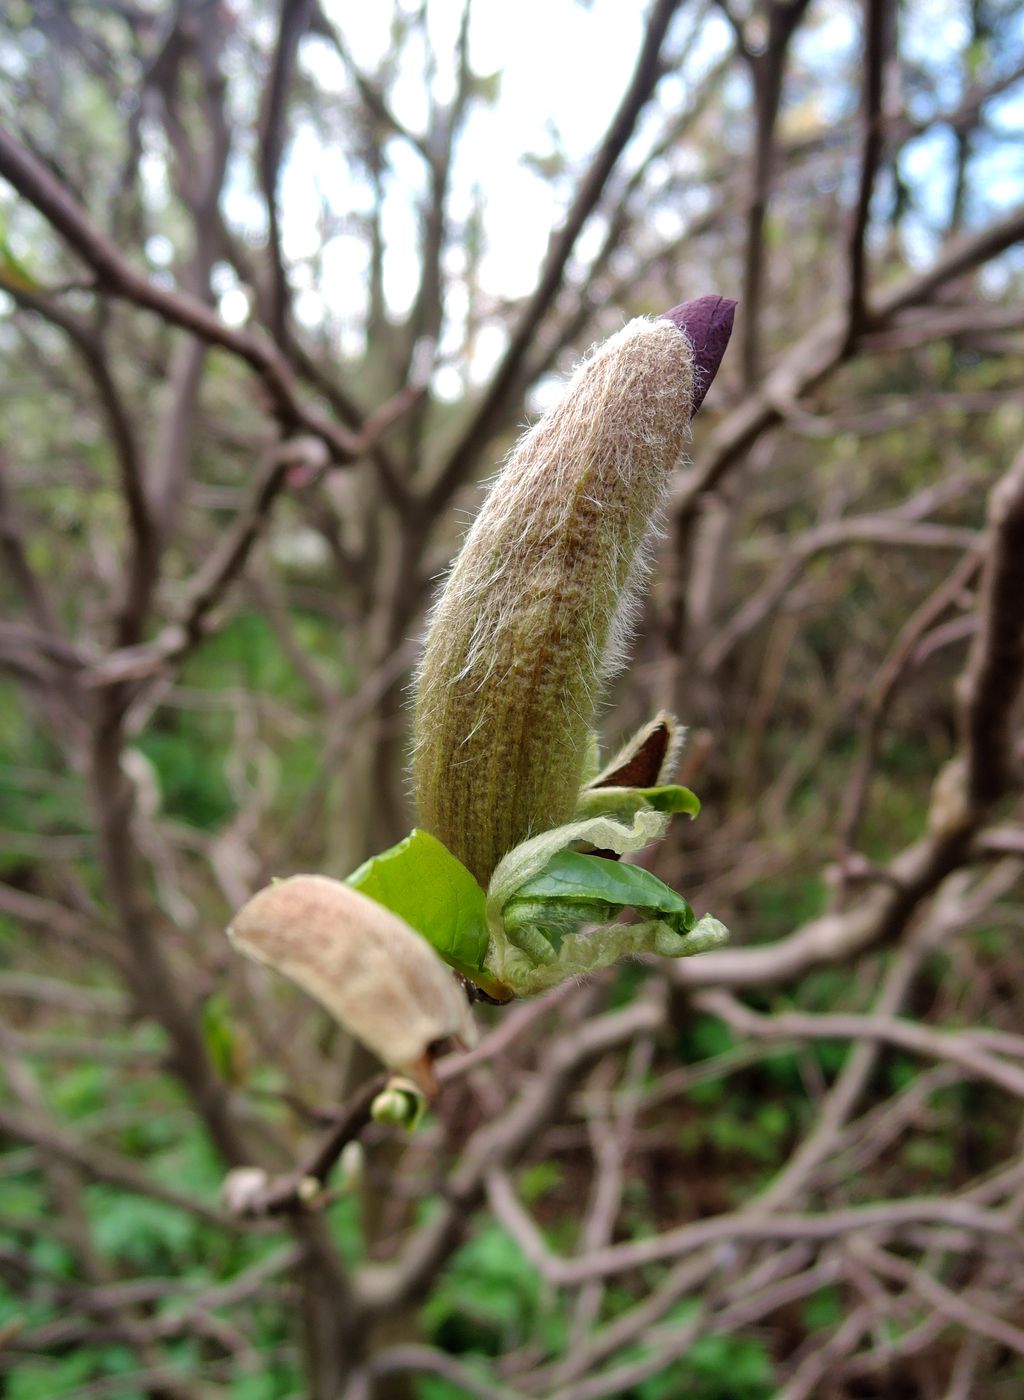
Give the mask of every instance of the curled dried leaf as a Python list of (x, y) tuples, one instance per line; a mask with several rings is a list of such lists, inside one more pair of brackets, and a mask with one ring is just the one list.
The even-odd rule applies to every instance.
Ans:
[(398, 916), (341, 882), (319, 875), (298, 875), (269, 886), (252, 898), (237, 915), (227, 932), (238, 950), (289, 978), (316, 999), (388, 1067), (405, 1072), (429, 1094), (435, 1089), (430, 1067), (433, 1045), (450, 1037), (470, 1045), (476, 1036), (468, 1004), (454, 977), (425, 940)]

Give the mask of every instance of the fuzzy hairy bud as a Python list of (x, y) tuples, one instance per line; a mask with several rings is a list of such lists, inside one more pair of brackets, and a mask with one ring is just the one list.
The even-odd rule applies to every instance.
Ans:
[(476, 1036), (468, 1003), (455, 978), (422, 936), (385, 907), (341, 882), (320, 875), (299, 875), (271, 884), (252, 898), (236, 916), (228, 932), (237, 950), (283, 974), (316, 999), (387, 1066), (405, 1072), (430, 1094), (435, 1088), (430, 1066), (433, 1043), (452, 1037), (470, 1045)]
[(695, 379), (709, 378), (680, 317), (634, 320), (595, 350), (576, 372), (564, 396), (517, 445), (494, 484), (451, 571), (432, 618), (418, 679), (413, 777), (422, 824), (444, 842), (485, 886), (502, 855), (537, 832), (569, 822), (573, 814), (601, 684), (620, 662), (652, 532), (672, 469), (683, 451), (696, 398)]

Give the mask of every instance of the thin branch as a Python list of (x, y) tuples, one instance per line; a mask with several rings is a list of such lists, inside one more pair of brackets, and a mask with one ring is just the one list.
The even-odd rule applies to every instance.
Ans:
[(990, 495), (988, 518), (990, 539), (982, 585), (981, 624), (974, 638), (963, 682), (963, 722), (968, 765), (967, 786), (970, 803), (980, 806), (994, 803), (1008, 791), (1020, 767), (1015, 751), (1013, 722), (1024, 678), (1024, 532), (1024, 448), (1012, 466)]
[(600, 1054), (660, 1025), (665, 1011), (660, 1001), (644, 998), (620, 1011), (600, 1016), (559, 1037), (545, 1051), (543, 1069), (509, 1105), (501, 1117), (484, 1125), (472, 1136), (460, 1161), (449, 1174), (445, 1199), (439, 1212), (408, 1239), (395, 1263), (367, 1267), (359, 1280), (361, 1297), (369, 1313), (381, 1313), (419, 1296), (460, 1240), (472, 1210), (484, 1195), (488, 1176), (497, 1163), (513, 1164), (557, 1111), (582, 1069)]
[(365, 1083), (339, 1112), (335, 1122), (299, 1167), (284, 1175), (270, 1180), (262, 1189), (246, 1194), (243, 1208), (236, 1213), (246, 1218), (259, 1218), (308, 1210), (310, 1206), (306, 1183), (313, 1182), (322, 1185), (347, 1144), (355, 1140), (371, 1121), (371, 1105), (388, 1081), (388, 1074), (380, 1074)]
[(132, 1193), (144, 1196), (174, 1207), (211, 1225), (236, 1233), (245, 1228), (237, 1219), (206, 1204), (191, 1194), (180, 1193), (149, 1177), (132, 1162), (93, 1146), (85, 1146), (58, 1128), (45, 1126), (35, 1118), (30, 1119), (5, 1105), (0, 1105), (0, 1131), (15, 1139), (32, 1145), (45, 1155), (72, 1165), (90, 1180), (110, 1184)]
[(1024, 1246), (1004, 1212), (984, 1210), (950, 1197), (902, 1199), (844, 1208), (818, 1214), (780, 1214), (761, 1217), (738, 1212), (701, 1220), (671, 1229), (649, 1239), (612, 1245), (577, 1259), (563, 1259), (550, 1254), (544, 1272), (548, 1280), (561, 1286), (572, 1286), (592, 1278), (607, 1277), (680, 1256), (714, 1242), (769, 1241), (828, 1241), (873, 1230), (890, 1237), (915, 1224), (947, 1225), (1003, 1242), (1010, 1253), (1024, 1259)]
[(914, 611), (900, 630), (869, 687), (859, 756), (852, 776), (845, 790), (839, 827), (840, 839), (844, 846), (853, 848), (864, 812), (871, 778), (874, 772), (882, 729), (892, 700), (900, 684), (918, 663), (919, 643), (950, 607), (955, 605), (972, 583), (982, 564), (983, 550), (975, 547), (957, 565), (953, 571)]
[(281, 161), (284, 149), (287, 97), (294, 75), (300, 41), (307, 30), (314, 11), (314, 0), (281, 0), (278, 32), (270, 73), (263, 92), (259, 125), (259, 177), (268, 216), (268, 249), (270, 257), (271, 287), (269, 318), (271, 332), (277, 344), (287, 353), (289, 332), (290, 292), (282, 255), (278, 189)]
[(330, 450), (333, 462), (346, 465), (358, 459), (367, 449), (369, 441), (342, 428), (300, 396), (291, 367), (274, 345), (259, 337), (227, 326), (209, 306), (194, 296), (158, 285), (132, 266), (50, 171), (7, 131), (0, 127), (0, 174), (45, 217), (95, 273), (104, 291), (152, 311), (169, 323), (186, 329), (211, 345), (218, 346), (249, 364), (263, 379), (282, 423), (289, 429), (300, 428), (320, 438)]
[[(756, 391), (731, 410), (712, 435), (694, 469), (682, 475), (672, 497), (672, 512), (677, 519), (694, 515), (700, 497), (715, 486), (763, 432), (781, 422), (787, 415), (788, 408), (835, 370), (851, 352), (845, 338), (845, 319), (836, 313), (808, 333), (785, 354)], [(885, 323), (910, 306), (925, 302), (942, 286), (990, 260), (1024, 238), (1024, 205), (1019, 205), (984, 228), (964, 236), (947, 246), (925, 271), (913, 273), (874, 295), (867, 308), (873, 326)]]
[[(969, 1032), (945, 1032), (887, 1015), (863, 1015), (835, 1014), (807, 1015), (788, 1013), (765, 1016), (752, 1011), (725, 992), (705, 992), (696, 999), (696, 1004), (743, 1033), (761, 1038), (842, 1039), (876, 1041), (956, 1065), (971, 1076), (988, 1080), (1015, 1097), (1024, 1098), (1024, 1069), (1007, 1063), (978, 1044)], [(1024, 1054), (1024, 1037), (1007, 1037), (1007, 1043), (1015, 1046), (1013, 1053)]]
[(864, 45), (862, 105), (862, 140), (858, 191), (848, 238), (849, 287), (847, 316), (849, 341), (854, 343), (865, 324), (867, 293), (867, 260), (866, 237), (872, 198), (883, 149), (884, 131), (882, 100), (887, 44), (886, 28), (891, 21), (891, 9), (886, 0), (864, 0)]

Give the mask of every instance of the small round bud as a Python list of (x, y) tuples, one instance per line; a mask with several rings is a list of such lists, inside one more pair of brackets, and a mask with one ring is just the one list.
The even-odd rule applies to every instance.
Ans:
[(307, 1206), (312, 1204), (321, 1193), (323, 1189), (323, 1183), (316, 1177), (308, 1175), (301, 1178), (296, 1189), (296, 1194), (300, 1202)]
[(375, 1098), (371, 1106), (371, 1116), (373, 1120), (384, 1125), (403, 1127), (411, 1131), (417, 1126), (425, 1111), (426, 1099), (416, 1084), (407, 1079), (393, 1078)]
[(269, 1183), (269, 1177), (264, 1169), (251, 1166), (235, 1168), (228, 1172), (221, 1186), (221, 1197), (227, 1210), (233, 1215), (245, 1215), (265, 1191)]

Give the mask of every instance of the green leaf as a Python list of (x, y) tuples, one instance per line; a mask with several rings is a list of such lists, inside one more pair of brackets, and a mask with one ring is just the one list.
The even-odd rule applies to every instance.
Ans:
[(669, 814), (682, 813), (696, 818), (700, 810), (700, 801), (692, 791), (680, 785), (660, 785), (652, 787), (593, 787), (582, 791), (578, 800), (576, 816), (580, 817), (607, 814), (625, 820), (638, 810), (650, 809)]
[(549, 907), (553, 922), (558, 925), (568, 918), (575, 926), (601, 917), (610, 918), (626, 907), (658, 919), (680, 934), (688, 933), (697, 921), (688, 901), (643, 868), (565, 849), (552, 857), (541, 873), (525, 883), (505, 906), (504, 915), (507, 928), (521, 902), (529, 905), (534, 922), (542, 927), (549, 921), (539, 912)]
[(488, 937), (485, 916), (485, 893), (472, 875), (440, 841), (418, 827), (393, 847), (368, 860), (347, 878), (345, 882), (394, 912), (420, 933), (447, 962), (470, 975), (480, 969), (487, 953)]
[(628, 823), (604, 814), (579, 819), (560, 827), (550, 829), (516, 846), (503, 857), (493, 873), (488, 887), (486, 908), (491, 935), (501, 936), (501, 917), (505, 905), (528, 881), (541, 874), (556, 853), (583, 841), (598, 849), (611, 850), (621, 855), (636, 851), (664, 836), (668, 826), (668, 818), (646, 806), (631, 815)]
[[(534, 836), (505, 854), (495, 870), (487, 890), (486, 911), (490, 939), (485, 970), (502, 986), (520, 996), (533, 994), (568, 978), (596, 971), (629, 954), (648, 953), (670, 957), (688, 956), (719, 945), (728, 937), (725, 927), (709, 915), (696, 922), (687, 902), (646, 871), (568, 849), (581, 843), (622, 854), (638, 850), (663, 836), (670, 816), (643, 803), (627, 823), (607, 814), (582, 819)], [(622, 908), (634, 908), (649, 916), (632, 925), (614, 922)]]
[(656, 810), (671, 813), (681, 813), (695, 817), (699, 814), (701, 805), (699, 798), (689, 789), (680, 785), (664, 785), (655, 787), (633, 789)]

